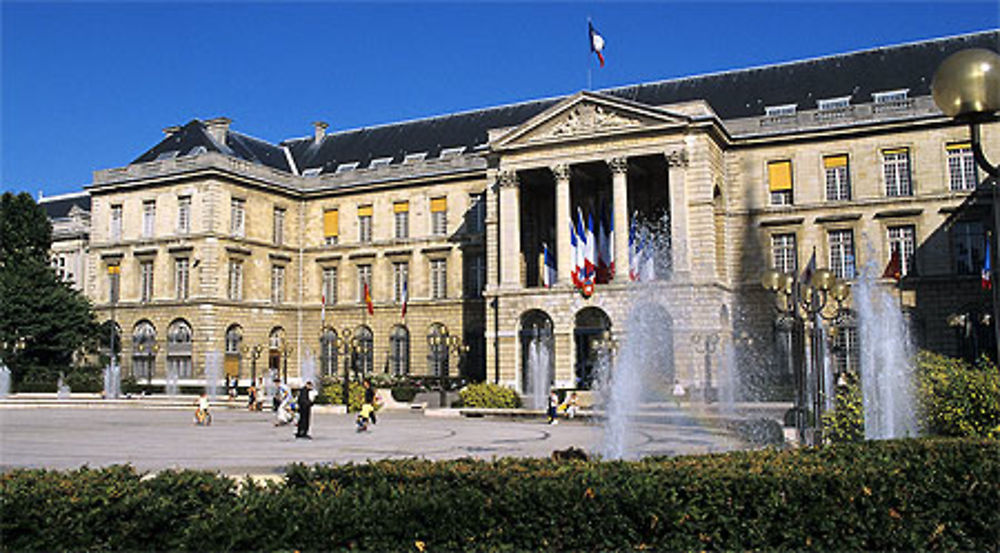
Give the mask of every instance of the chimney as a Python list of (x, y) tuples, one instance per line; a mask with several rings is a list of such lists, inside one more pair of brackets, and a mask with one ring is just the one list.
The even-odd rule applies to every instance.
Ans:
[(218, 117), (204, 122), (207, 128), (207, 131), (214, 141), (223, 146), (226, 144), (226, 136), (232, 119), (225, 117)]
[(168, 137), (169, 137), (183, 128), (179, 126), (174, 125), (176, 126), (171, 126), (163, 128), (163, 132), (167, 138)]
[(314, 130), (314, 145), (320, 145), (324, 139), (326, 134), (326, 130), (329, 125), (325, 122), (321, 121), (313, 122)]

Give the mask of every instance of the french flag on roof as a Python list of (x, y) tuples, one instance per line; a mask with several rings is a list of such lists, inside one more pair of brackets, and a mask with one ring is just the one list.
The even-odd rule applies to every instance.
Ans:
[(604, 39), (590, 21), (588, 21), (590, 44), (590, 48), (591, 52), (596, 54), (599, 60), (601, 67), (604, 67), (605, 61), (602, 53), (605, 43)]

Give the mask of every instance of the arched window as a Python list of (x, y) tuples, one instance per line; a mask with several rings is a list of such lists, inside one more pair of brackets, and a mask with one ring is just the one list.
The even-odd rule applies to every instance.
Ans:
[(285, 330), (281, 327), (274, 327), (269, 334), (268, 343), (268, 367), (270, 371), (268, 378), (269, 381), (279, 376), (281, 368), (281, 352), (285, 339)]
[(370, 328), (366, 326), (360, 326), (355, 330), (353, 339), (355, 346), (355, 350), (353, 360), (353, 365), (356, 377), (361, 376), (367, 376), (371, 374), (373, 370), (373, 361), (374, 357), (373, 344), (373, 334)]
[(238, 378), (240, 373), (240, 365), (241, 361), (240, 350), (243, 338), (243, 332), (241, 326), (234, 324), (227, 329), (225, 337), (225, 349), (224, 368), (226, 376)]
[(397, 325), (393, 327), (390, 337), (390, 356), (389, 360), (391, 374), (398, 376), (409, 374), (409, 333), (406, 327), (401, 325)]
[(590, 389), (593, 385), (601, 353), (599, 346), (601, 340), (605, 339), (611, 327), (611, 321), (604, 311), (596, 307), (587, 307), (576, 313), (574, 335), (576, 350), (575, 385), (582, 389)]
[(430, 374), (434, 376), (446, 376), (448, 371), (448, 348), (446, 340), (448, 332), (445, 326), (440, 323), (435, 323), (430, 326), (427, 337), (429, 349), (428, 350), (428, 365), (430, 369)]
[(133, 377), (151, 379), (155, 370), (156, 342), (156, 334), (155, 327), (148, 320), (144, 320), (137, 323), (134, 328), (132, 335), (133, 347), (132, 370)]
[(324, 376), (336, 376), (338, 363), (337, 339), (337, 335), (336, 331), (330, 328), (323, 329), (320, 339), (320, 352), (321, 374)]
[(168, 328), (167, 339), (168, 380), (172, 378), (193, 378), (192, 352), (192, 330), (190, 324), (182, 319), (177, 319)]

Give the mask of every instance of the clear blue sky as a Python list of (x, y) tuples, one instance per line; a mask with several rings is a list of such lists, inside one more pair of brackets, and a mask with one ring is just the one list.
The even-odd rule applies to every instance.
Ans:
[[(594, 89), (791, 60), (1000, 27), (999, 2), (784, 2), (410, 3), (292, 3), (13, 2), (2, 0), (2, 109), (0, 176), (1, 188), (50, 195), (81, 190), (94, 170), (123, 166), (161, 139), (163, 127), (223, 115), (233, 118), (236, 130), (274, 142), (311, 133), (311, 121), (326, 120), (334, 131), (571, 93), (587, 87), (587, 68), (592, 68)], [(600, 70), (588, 49), (587, 17), (605, 37), (607, 66)]]

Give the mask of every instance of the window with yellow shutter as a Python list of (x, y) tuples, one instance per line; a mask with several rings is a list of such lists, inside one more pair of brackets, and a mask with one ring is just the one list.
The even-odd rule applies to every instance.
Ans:
[(768, 162), (768, 176), (771, 205), (791, 205), (793, 202), (793, 194), (791, 164), (791, 160), (782, 160)]
[(324, 243), (328, 245), (334, 245), (338, 243), (339, 231), (339, 213), (337, 209), (325, 210), (323, 217)]
[(978, 186), (977, 171), (970, 142), (961, 142), (946, 145), (946, 149), (950, 189), (954, 191), (973, 190)]
[(447, 232), (447, 197), (431, 198), (431, 231), (433, 235), (445, 235)]
[(826, 189), (826, 199), (829, 201), (842, 201), (851, 199), (851, 191), (848, 167), (848, 156), (845, 154), (827, 156), (823, 157)]
[(409, 206), (408, 201), (400, 201), (393, 204), (395, 234), (395, 238), (400, 239), (408, 238), (409, 234), (408, 223), (409, 218), (408, 211)]
[(372, 240), (372, 225), (373, 207), (369, 203), (368, 205), (363, 205), (358, 207), (358, 216), (359, 242), (364, 243), (370, 243)]

